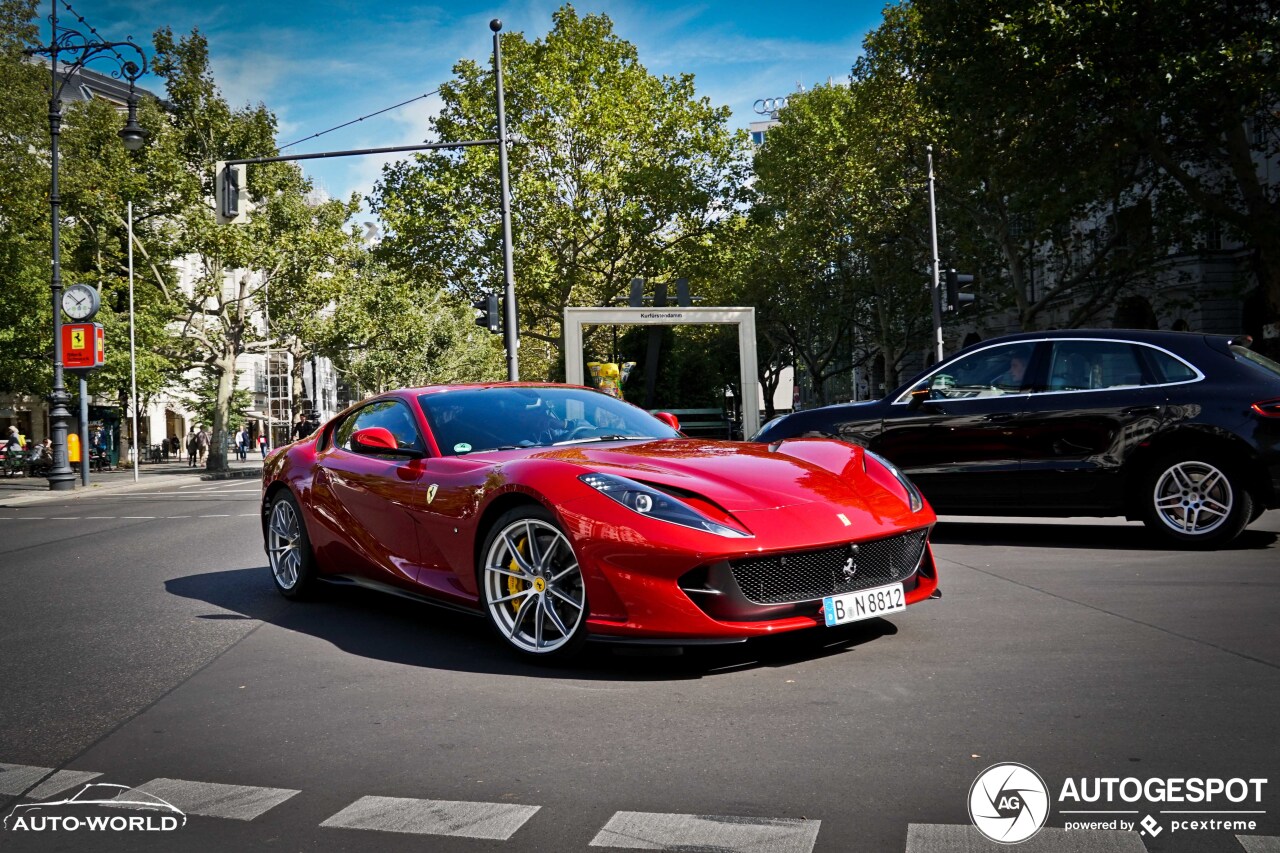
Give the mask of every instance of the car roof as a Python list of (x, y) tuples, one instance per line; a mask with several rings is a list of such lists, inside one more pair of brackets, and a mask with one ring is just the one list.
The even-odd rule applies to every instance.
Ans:
[(1100, 329), (1081, 328), (1077, 329), (1062, 329), (1022, 332), (988, 338), (971, 346), (988, 345), (993, 343), (1052, 338), (1088, 338), (1141, 340), (1155, 343), (1168, 342), (1173, 344), (1190, 342), (1208, 337), (1217, 337), (1229, 339), (1242, 336), (1181, 331), (1148, 330), (1140, 329)]
[(414, 387), (401, 389), (391, 393), (400, 393), (416, 395), (440, 393), (459, 390), (474, 390), (510, 387), (555, 388), (590, 390), (596, 390), (586, 386), (547, 382), (521, 381), (507, 381), (503, 382), (471, 383), (446, 384)]

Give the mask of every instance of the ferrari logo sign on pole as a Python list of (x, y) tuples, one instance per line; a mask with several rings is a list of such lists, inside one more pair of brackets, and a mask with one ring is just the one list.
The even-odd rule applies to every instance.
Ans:
[(97, 323), (63, 323), (61, 330), (64, 355), (63, 359), (64, 367), (70, 369), (91, 369), (101, 367), (105, 360), (105, 344), (103, 326)]

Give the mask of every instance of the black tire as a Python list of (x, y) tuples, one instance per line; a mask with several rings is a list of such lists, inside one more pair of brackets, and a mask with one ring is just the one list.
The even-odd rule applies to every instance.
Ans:
[(278, 591), (289, 600), (300, 600), (313, 596), (317, 586), (315, 560), (308, 538), (304, 519), (297, 501), (289, 491), (283, 489), (272, 498), (264, 535), (264, 544), (273, 581)]
[(1253, 501), (1236, 467), (1230, 462), (1213, 453), (1185, 452), (1162, 457), (1147, 469), (1140, 485), (1141, 517), (1148, 528), (1166, 541), (1187, 548), (1217, 548), (1233, 540), (1255, 516)]
[(552, 513), (540, 506), (524, 505), (505, 512), (490, 529), (480, 553), (477, 571), (481, 601), (487, 621), (508, 647), (525, 658), (545, 661), (569, 659), (578, 653), (586, 639), (587, 599), (581, 569), (568, 539)]

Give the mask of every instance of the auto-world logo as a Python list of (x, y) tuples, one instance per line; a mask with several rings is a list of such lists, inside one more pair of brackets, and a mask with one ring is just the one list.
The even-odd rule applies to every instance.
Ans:
[(19, 804), (4, 818), (4, 830), (20, 832), (158, 832), (174, 831), (186, 825), (186, 815), (171, 803), (148, 793), (122, 785), (92, 782), (67, 799)]
[(1003, 844), (1016, 844), (1030, 839), (1044, 826), (1049, 814), (1050, 800), (1047, 786), (1039, 774), (1025, 765), (1014, 763), (1001, 763), (989, 767), (976, 778), (970, 790), (968, 805), (971, 820), (980, 833), (992, 841)]

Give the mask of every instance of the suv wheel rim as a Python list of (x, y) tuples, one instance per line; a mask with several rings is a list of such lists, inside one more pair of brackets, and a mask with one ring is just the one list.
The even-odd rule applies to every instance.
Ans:
[(1165, 525), (1178, 533), (1196, 536), (1210, 533), (1225, 523), (1234, 506), (1234, 494), (1228, 477), (1219, 469), (1207, 462), (1189, 461), (1170, 466), (1157, 480), (1153, 496), (1156, 513)]

